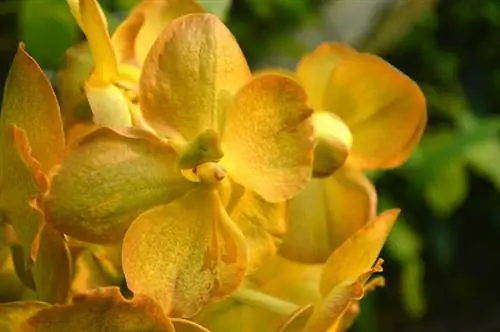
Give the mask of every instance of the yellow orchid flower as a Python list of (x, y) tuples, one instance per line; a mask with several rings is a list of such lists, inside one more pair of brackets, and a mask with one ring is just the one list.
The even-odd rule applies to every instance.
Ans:
[(11, 225), (19, 241), (21, 248), (21, 262), (16, 269), (24, 283), (35, 290), (38, 298), (50, 302), (65, 302), (68, 293), (71, 276), (71, 264), (67, 244), (63, 235), (45, 223), (46, 216), (38, 206), (38, 198), (47, 190), (48, 181), (45, 175), (61, 158), (65, 144), (58, 104), (49, 81), (33, 58), (26, 53), (24, 45), (20, 44), (10, 69), (6, 82), (0, 120), (0, 185), (0, 214), (3, 220)]
[(228, 326), (240, 326), (241, 332), (279, 331), (284, 332), (300, 331), (311, 332), (337, 332), (346, 331), (359, 311), (358, 301), (375, 287), (383, 284), (381, 277), (368, 280), (372, 274), (381, 271), (382, 260), (377, 258), (399, 214), (399, 210), (395, 209), (386, 211), (363, 226), (332, 252), (325, 264), (307, 264), (291, 261), (279, 255), (270, 258), (259, 270), (248, 276), (246, 285), (227, 300), (207, 306), (194, 320), (214, 332), (225, 331)]
[(118, 129), (98, 128), (77, 140), (58, 167), (51, 172), (49, 192), (43, 197), (43, 207), (50, 225), (72, 237), (86, 241), (105, 243), (123, 240), (123, 267), (129, 288), (136, 294), (144, 294), (159, 302), (166, 312), (174, 316), (190, 317), (210, 300), (228, 296), (239, 286), (246, 272), (275, 250), (277, 233), (283, 232), (286, 211), (284, 203), (302, 190), (311, 177), (314, 142), (312, 123), (308, 120), (312, 111), (306, 104), (305, 90), (293, 80), (279, 75), (264, 75), (253, 78), (240, 48), (231, 33), (216, 16), (209, 14), (191, 14), (173, 20), (157, 39), (144, 62), (139, 86), (139, 102), (144, 118), (156, 132), (134, 127)]
[[(145, 57), (155, 39), (168, 23), (173, 19), (188, 13), (202, 12), (203, 8), (193, 0), (144, 0), (139, 3), (111, 37), (108, 32), (107, 21), (97, 0), (68, 0), (71, 12), (87, 39), (88, 44), (80, 44), (70, 48), (67, 52), (64, 65), (58, 74), (59, 91), (66, 127), (70, 128), (78, 121), (82, 119), (82, 108), (86, 108), (88, 103), (93, 114), (93, 121), (100, 125), (120, 127), (142, 124), (139, 110), (137, 108), (137, 86), (141, 67)], [(85, 95), (81, 92), (83, 86)]]
[(29, 332), (34, 331), (39, 332), (52, 331), (92, 332), (113, 331), (118, 332), (135, 331), (180, 332), (184, 331), (201, 332), (209, 332), (195, 323), (180, 319), (169, 319), (156, 302), (144, 296), (138, 295), (130, 300), (124, 298), (117, 287), (106, 287), (75, 295), (70, 303), (62, 305), (52, 305), (39, 301), (33, 301), (15, 302), (0, 304), (0, 330), (7, 332), (25, 331)]
[(325, 262), (330, 252), (375, 215), (377, 198), (374, 186), (364, 175), (364, 171), (394, 168), (403, 163), (421, 138), (426, 121), (426, 105), (424, 96), (415, 82), (377, 56), (358, 52), (343, 44), (326, 43), (300, 60), (295, 74), (290, 74), (303, 85), (308, 95), (309, 103), (316, 111), (313, 117), (318, 134), (318, 145), (315, 151), (314, 178), (300, 194), (290, 202), (290, 225), (280, 252), (289, 259), (311, 263)]

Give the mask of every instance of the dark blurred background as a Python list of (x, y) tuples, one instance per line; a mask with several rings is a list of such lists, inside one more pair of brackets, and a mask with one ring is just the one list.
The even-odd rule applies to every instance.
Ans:
[[(362, 303), (362, 312), (353, 330), (359, 332), (396, 331), (477, 332), (500, 331), (500, 293), (496, 284), (500, 269), (500, 0), (237, 0), (229, 1), (221, 0), (221, 5), (212, 3), (207, 6), (225, 16), (226, 21), (238, 40), (253, 68), (274, 66), (293, 68), (299, 57), (325, 41), (344, 41), (358, 49), (378, 54), (418, 82), (428, 99), (429, 121), (423, 141), (403, 168), (394, 171), (370, 174), (375, 181), (380, 195), (381, 209), (394, 206), (402, 207), (403, 213), (384, 250), (386, 287), (368, 296)], [(61, 63), (64, 50), (82, 38), (69, 13), (65, 0), (2, 0), (0, 4), (0, 73), (2, 86), (19, 40), (24, 40), (29, 51), (51, 76)], [(99, 0), (109, 17), (111, 30), (137, 1), (133, 0)]]

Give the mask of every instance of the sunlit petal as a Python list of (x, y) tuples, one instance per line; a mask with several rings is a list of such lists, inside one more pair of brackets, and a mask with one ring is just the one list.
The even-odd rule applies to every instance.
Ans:
[(140, 215), (133, 223), (125, 236), (123, 244), (123, 267), (129, 289), (138, 294), (145, 294), (160, 303), (165, 311), (176, 317), (189, 317), (194, 315), (211, 300), (223, 298), (232, 293), (241, 283), (245, 273), (247, 253), (244, 236), (227, 214), (217, 194), (209, 189), (195, 189), (182, 198), (167, 205), (159, 206)]
[[(113, 36), (113, 43), (115, 46), (122, 45), (126, 45), (127, 53), (119, 52), (120, 56), (126, 54), (127, 60), (134, 59), (140, 67), (143, 64), (146, 57), (153, 44), (163, 29), (174, 19), (183, 15), (194, 13), (202, 13), (203, 9), (195, 0), (143, 0), (133, 10), (122, 24), (118, 28)], [(122, 61), (125, 58), (121, 57)]]
[(353, 283), (360, 276), (371, 268), (374, 264), (400, 212), (397, 208), (386, 211), (360, 229), (349, 238), (339, 247), (333, 252), (324, 266), (320, 282), (320, 290), (324, 297), (334, 288), (346, 282)]
[(114, 52), (109, 34), (106, 20), (96, 0), (79, 0), (79, 7), (81, 19), (83, 26), (83, 31), (87, 38), (93, 57), (95, 64), (95, 74), (93, 78), (94, 82), (99, 84), (110, 83), (116, 75), (118, 71), (118, 66), (116, 57)]
[(145, 119), (160, 133), (168, 132), (167, 128), (171, 128), (178, 132), (177, 138), (192, 139), (205, 130), (210, 128), (218, 131), (225, 111), (234, 94), (250, 77), (250, 71), (241, 50), (231, 33), (217, 17), (211, 14), (190, 14), (174, 20), (161, 34), (154, 44), (144, 64), (140, 82), (140, 103)]
[(324, 97), (324, 107), (338, 115), (346, 122), (350, 129), (353, 137), (353, 143), (347, 163), (363, 169), (373, 169), (397, 167), (408, 158), (411, 152), (420, 139), (426, 122), (426, 101), (418, 85), (405, 75), (380, 58), (369, 54), (361, 54), (357, 56), (346, 58), (332, 73), (328, 81)]
[(308, 54), (301, 59), (297, 66), (296, 75), (298, 79), (303, 85), (306, 90), (308, 97), (308, 101), (313, 108), (317, 110), (325, 109), (323, 102), (324, 95), (328, 80), (332, 72), (339, 64), (346, 57), (358, 54), (356, 51), (345, 44), (337, 43), (324, 43), (316, 48), (312, 53)]
[(221, 161), (234, 181), (256, 192), (269, 202), (281, 202), (294, 197), (306, 184), (311, 177), (314, 141), (313, 129), (310, 117), (312, 110), (306, 106), (306, 96), (304, 90), (293, 80), (284, 76), (269, 74), (255, 77), (244, 86), (237, 94), (228, 110), (224, 126), (223, 145), (225, 156)]
[(88, 83), (84, 87), (87, 98), (94, 116), (93, 119), (94, 123), (104, 126), (115, 127), (122, 127), (131, 126), (132, 120), (128, 101), (119, 88), (114, 85), (106, 85), (94, 86)]

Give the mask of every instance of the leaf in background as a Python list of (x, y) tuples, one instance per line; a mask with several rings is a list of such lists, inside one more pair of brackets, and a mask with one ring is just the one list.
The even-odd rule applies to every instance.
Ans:
[[(204, 7), (206, 11), (214, 14), (224, 21), (228, 18), (228, 15), (232, 4), (232, 0), (199, 0), (198, 2)], [(126, 0), (121, 0), (122, 2)]]
[(422, 245), (420, 237), (402, 217), (395, 225), (385, 245), (390, 256), (401, 264), (402, 272), (400, 278), (400, 290), (406, 311), (410, 317), (415, 318), (421, 317), (426, 312), (426, 300), (423, 289), (424, 275), (424, 268), (421, 256)]
[(468, 176), (466, 166), (463, 159), (458, 159), (448, 163), (441, 168), (440, 171), (433, 174), (432, 178), (425, 186), (423, 194), (427, 202), (434, 212), (437, 217), (445, 219), (449, 218), (453, 212), (461, 206), (467, 196), (468, 190)]
[(61, 63), (64, 52), (67, 48), (76, 42), (78, 35), (78, 30), (68, 8), (66, 1), (62, 0), (45, 0), (41, 1), (31, 0), (22, 0), (21, 5), (19, 10), (20, 38), (26, 45), (27, 49), (43, 68), (49, 68), (56, 69)]
[(476, 144), (470, 147), (465, 154), (465, 158), (475, 171), (476, 170), (480, 174), (486, 177), (494, 184), (498, 191), (500, 191), (500, 143), (499, 139), (494, 139)]
[(436, 4), (437, 0), (396, 0), (381, 16), (382, 16), (374, 26), (363, 43), (363, 49), (370, 52), (377, 53), (383, 52), (389, 50), (407, 33), (411, 30), (412, 26), (420, 21), (424, 18), (425, 14), (429, 14)]
[(115, 0), (115, 6), (120, 10), (125, 12), (129, 12), (133, 8), (139, 3), (139, 0)]
[[(438, 157), (436, 153), (440, 152), (444, 153), (444, 147), (448, 147), (456, 141), (460, 139), (461, 134), (453, 132), (449, 130), (439, 130), (441, 131), (428, 132), (421, 142), (422, 163), (419, 168), (420, 173), (419, 176), (412, 178), (418, 186), (422, 186), (423, 196), (434, 213), (437, 217), (445, 219), (449, 217), (463, 202), (467, 195), (468, 189), (468, 178), (465, 161), (462, 157), (464, 150), (457, 146), (454, 154), (449, 156), (447, 160), (440, 164), (434, 164), (432, 160), (433, 156)], [(429, 163), (437, 166), (432, 168), (427, 165)]]

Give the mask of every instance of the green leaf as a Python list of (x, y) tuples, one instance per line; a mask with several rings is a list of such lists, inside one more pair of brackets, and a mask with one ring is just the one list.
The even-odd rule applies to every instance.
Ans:
[(470, 147), (465, 154), (465, 158), (475, 171), (489, 179), (500, 192), (500, 143), (499, 139), (493, 139), (476, 144)]
[(19, 11), (20, 36), (22, 41), (26, 43), (27, 49), (40, 64), (43, 68), (57, 68), (61, 63), (63, 56), (65, 50), (77, 41), (78, 31), (76, 24), (73, 19), (68, 8), (66, 1), (62, 0), (45, 0), (41, 1), (25, 0), (21, 0), (21, 5)]
[(467, 196), (468, 190), (468, 176), (466, 167), (462, 159), (457, 160), (449, 163), (441, 168), (441, 170), (433, 175), (432, 179), (425, 187), (423, 194), (427, 202), (437, 216), (444, 219), (448, 218), (454, 212), (459, 208)]
[(226, 20), (230, 9), (232, 4), (232, 0), (199, 0), (199, 3), (204, 7), (206, 11), (214, 14), (224, 21)]
[(424, 265), (421, 256), (422, 245), (420, 237), (412, 227), (402, 217), (395, 225), (387, 241), (386, 246), (389, 255), (399, 262), (402, 268), (400, 286), (400, 290), (404, 306), (406, 311), (410, 317), (417, 318), (421, 316), (426, 310), (426, 301), (423, 288), (424, 276)]

